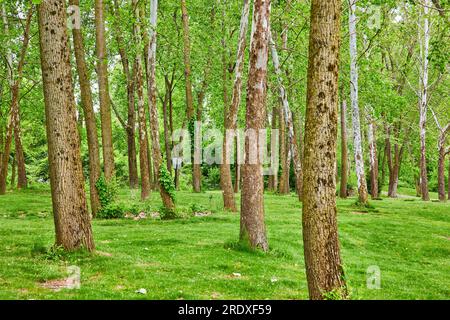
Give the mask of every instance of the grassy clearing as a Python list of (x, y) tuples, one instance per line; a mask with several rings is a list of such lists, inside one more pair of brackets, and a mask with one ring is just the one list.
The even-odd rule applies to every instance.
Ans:
[[(267, 254), (245, 250), (237, 245), (240, 216), (221, 211), (221, 192), (210, 192), (199, 194), (177, 193), (177, 205), (187, 207), (194, 203), (214, 211), (211, 216), (168, 221), (154, 220), (106, 220), (93, 222), (97, 251), (94, 255), (82, 252), (67, 254), (61, 252), (45, 253), (55, 240), (49, 189), (39, 189), (9, 193), (0, 199), (0, 299), (304, 299), (308, 298), (304, 267), (301, 228), (301, 207), (294, 195), (282, 196), (267, 194), (265, 202), (267, 227), (271, 251)], [(340, 235), (344, 265), (353, 299), (449, 299), (450, 292), (450, 204), (424, 203), (418, 200), (408, 199), (373, 201), (374, 210), (363, 212), (354, 206), (355, 198), (338, 202)], [(41, 286), (44, 282), (67, 277), (66, 268), (72, 264), (81, 267), (81, 288), (77, 290), (64, 289), (57, 292)], [(366, 286), (366, 269), (374, 264), (381, 269), (381, 290), (369, 290)], [(139, 194), (121, 189), (120, 198), (122, 202), (135, 202)], [(148, 208), (156, 210), (160, 203), (157, 193), (153, 193)], [(135, 293), (140, 287), (148, 290), (146, 295)]]

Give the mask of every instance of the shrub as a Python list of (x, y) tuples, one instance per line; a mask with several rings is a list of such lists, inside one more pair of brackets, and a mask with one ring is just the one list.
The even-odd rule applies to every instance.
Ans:
[(172, 199), (174, 202), (175, 200), (175, 187), (174, 182), (172, 177), (167, 169), (165, 164), (161, 164), (159, 172), (159, 181), (161, 185), (164, 189), (169, 195)]
[(177, 213), (175, 209), (172, 209), (161, 206), (159, 210), (161, 220), (171, 220), (176, 219), (180, 217), (178, 213)]
[(119, 204), (115, 203), (111, 203), (106, 206), (102, 207), (100, 211), (97, 214), (97, 218), (102, 219), (114, 219), (123, 218), (125, 210), (126, 212), (127, 210), (123, 208), (124, 207)]

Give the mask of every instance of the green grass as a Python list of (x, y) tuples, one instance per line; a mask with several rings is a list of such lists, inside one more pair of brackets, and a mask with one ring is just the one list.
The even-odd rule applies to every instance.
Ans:
[[(49, 189), (40, 187), (32, 190), (11, 192), (0, 198), (0, 299), (308, 299), (301, 233), (301, 207), (294, 195), (282, 196), (267, 194), (265, 201), (267, 229), (271, 250), (266, 254), (246, 250), (238, 246), (239, 215), (221, 212), (221, 192), (210, 192), (199, 194), (177, 193), (177, 205), (187, 207), (194, 202), (215, 212), (210, 216), (169, 221), (153, 220), (107, 220), (93, 222), (96, 246), (99, 253), (91, 255), (86, 252), (44, 254), (54, 241), (54, 230)], [(354, 206), (355, 199), (338, 200), (340, 239), (345, 270), (353, 299), (448, 299), (450, 295), (450, 204), (426, 203), (409, 198), (393, 200), (385, 198), (381, 201), (372, 201), (374, 208), (365, 213)], [(66, 268), (72, 264), (81, 267), (81, 288), (77, 290), (64, 289), (58, 292), (42, 287), (43, 282), (67, 277)], [(366, 269), (375, 265), (381, 269), (381, 290), (369, 290), (366, 285)], [(139, 194), (121, 189), (120, 198), (122, 202), (135, 202)], [(149, 203), (155, 210), (160, 204), (158, 194), (154, 192)], [(147, 289), (147, 296), (134, 293), (141, 288)], [(240, 273), (242, 277), (235, 277), (232, 273)]]

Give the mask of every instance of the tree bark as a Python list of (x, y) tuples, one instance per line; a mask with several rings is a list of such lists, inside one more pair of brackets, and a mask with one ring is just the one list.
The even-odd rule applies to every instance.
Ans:
[(341, 260), (337, 227), (336, 191), (335, 170), (337, 135), (337, 122), (338, 86), (341, 0), (312, 0), (311, 9), (311, 28), (310, 32), (308, 74), (304, 162), (303, 236), (306, 271), (310, 299), (325, 299), (327, 293), (333, 292), (346, 299), (347, 293)]
[(113, 149), (112, 134), (111, 109), (110, 102), (108, 78), (108, 69), (107, 54), (105, 34), (104, 0), (95, 0), (95, 18), (96, 40), (96, 45), (97, 67), (99, 92), (100, 108), (102, 144), (105, 178), (109, 181), (115, 176), (114, 151)]
[[(229, 157), (232, 151), (232, 147), (234, 140), (234, 136), (228, 136), (227, 132), (237, 129), (237, 121), (239, 106), (241, 101), (242, 79), (242, 74), (244, 66), (244, 62), (246, 46), (246, 37), (248, 29), (248, 25), (250, 6), (250, 0), (244, 0), (241, 17), (235, 71), (235, 76), (233, 86), (231, 103), (226, 114), (225, 121), (225, 129), (223, 143), (223, 162), (221, 166), (221, 177), (224, 205), (224, 209), (229, 211), (236, 212), (237, 210), (234, 193), (231, 172)], [(237, 174), (235, 184), (239, 184), (238, 176)], [(239, 147), (236, 148), (236, 153), (239, 153)], [(225, 108), (228, 99), (225, 99)], [(238, 160), (235, 165), (239, 167)], [(231, 141), (227, 140), (231, 137)]]
[(157, 103), (156, 71), (156, 53), (157, 35), (156, 31), (157, 25), (157, 16), (158, 0), (150, 0), (150, 21), (149, 40), (150, 38), (147, 60), (147, 87), (149, 108), (151, 136), (152, 140), (152, 150), (155, 180), (159, 190), (164, 207), (168, 209), (174, 209), (175, 207), (174, 201), (170, 194), (170, 190), (166, 190), (164, 185), (160, 181), (161, 166), (163, 166), (160, 146), (159, 131), (159, 125)]
[(420, 84), (420, 94), (419, 109), (420, 117), (419, 121), (420, 139), (420, 169), (421, 185), (422, 201), (429, 201), (430, 199), (428, 187), (427, 165), (426, 156), (426, 126), (428, 106), (428, 82), (429, 54), (430, 29), (428, 15), (431, 4), (431, 0), (425, 0), (423, 8), (424, 12), (423, 25), (423, 43), (421, 43), (422, 74)]
[(446, 201), (445, 186), (445, 160), (446, 156), (450, 151), (448, 147), (446, 149), (445, 143), (447, 134), (450, 132), (450, 122), (441, 130), (438, 145), (439, 149), (438, 172), (438, 196), (440, 201)]
[(377, 154), (376, 133), (376, 125), (372, 115), (368, 114), (368, 133), (369, 155), (370, 171), (371, 193), (372, 199), (375, 199), (379, 198), (378, 189), (378, 158)]
[[(90, 199), (92, 214), (94, 218), (100, 208), (99, 196), (96, 188), (96, 184), (101, 175), (101, 169), (99, 153), (99, 147), (96, 120), (93, 105), (92, 95), (89, 76), (85, 58), (85, 51), (83, 41), (83, 37), (81, 29), (73, 28), (72, 31), (75, 55), (81, 95), (81, 99), (86, 127), (87, 135), (89, 159), (89, 171), (90, 193)], [(79, 7), (79, 0), (70, 0), (68, 4)]]
[[(265, 251), (269, 250), (264, 219), (264, 185), (262, 173), (262, 160), (259, 153), (261, 143), (258, 131), (264, 129), (265, 123), (265, 110), (267, 90), (267, 68), (269, 45), (270, 11), (270, 0), (255, 0), (253, 8), (253, 20), (250, 50), (250, 58), (249, 73), (247, 87), (246, 131), (255, 131), (256, 135), (255, 139), (251, 139), (246, 134), (245, 147), (245, 163), (241, 166), (242, 174), (241, 207), (240, 232), (240, 240), (253, 249), (259, 248)], [(252, 156), (256, 153), (256, 157)]]
[(80, 140), (77, 129), (76, 114), (70, 63), (70, 52), (66, 24), (66, 13), (65, 2), (61, 0), (45, 0), (38, 7), (40, 38), (41, 66), (42, 70), (46, 118), (50, 177), (54, 218), (56, 234), (56, 245), (61, 245), (67, 250), (74, 250), (83, 247), (90, 251), (94, 249), (94, 242), (92, 233), (89, 213), (87, 208), (80, 152)]
[(341, 115), (340, 119), (341, 127), (341, 168), (340, 191), (340, 198), (346, 199), (348, 195), (347, 187), (348, 181), (348, 153), (347, 130), (347, 123), (346, 119), (347, 109), (347, 101), (344, 99), (341, 104)]
[(364, 163), (362, 145), (360, 118), (360, 112), (358, 104), (358, 73), (357, 58), (358, 60), (357, 51), (357, 36), (356, 25), (357, 21), (356, 14), (356, 0), (350, 0), (349, 28), (350, 46), (350, 75), (351, 81), (350, 85), (352, 110), (352, 118), (354, 142), (355, 163), (358, 186), (358, 200), (361, 205), (367, 205), (368, 201), (367, 183), (365, 176)]
[[(273, 171), (268, 180), (268, 188), (270, 191), (277, 192), (278, 190), (278, 182), (279, 160), (279, 148), (271, 149), (271, 163), (273, 167)], [(277, 119), (278, 119), (279, 112), (275, 104), (272, 109), (272, 118), (271, 125), (272, 129), (271, 142), (271, 146), (279, 146), (279, 142), (275, 140), (280, 136), (274, 134), (274, 130), (278, 130), (278, 123)]]

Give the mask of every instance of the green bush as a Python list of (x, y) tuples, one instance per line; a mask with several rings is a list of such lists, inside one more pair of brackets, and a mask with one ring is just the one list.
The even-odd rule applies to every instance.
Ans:
[(179, 218), (181, 216), (177, 213), (176, 209), (170, 209), (163, 206), (161, 206), (159, 210), (161, 220), (171, 220)]
[(174, 182), (172, 177), (167, 169), (165, 164), (161, 164), (159, 172), (159, 180), (161, 185), (164, 189), (169, 195), (172, 199), (174, 202), (175, 200), (175, 187)]
[(97, 218), (102, 219), (116, 219), (123, 218), (125, 210), (126, 211), (127, 211), (124, 207), (117, 203), (111, 203), (106, 206), (102, 207), (100, 211), (97, 214)]

